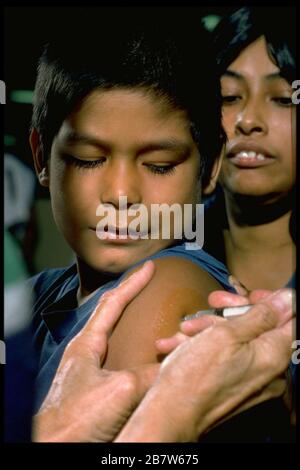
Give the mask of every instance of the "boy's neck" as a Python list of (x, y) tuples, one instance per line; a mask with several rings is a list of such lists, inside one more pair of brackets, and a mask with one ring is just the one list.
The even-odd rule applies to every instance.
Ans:
[(97, 271), (89, 266), (83, 261), (77, 257), (77, 267), (79, 278), (79, 287), (77, 293), (77, 301), (79, 306), (86, 302), (92, 295), (95, 291), (105, 284), (116, 279), (120, 277), (121, 273), (114, 274), (101, 271)]

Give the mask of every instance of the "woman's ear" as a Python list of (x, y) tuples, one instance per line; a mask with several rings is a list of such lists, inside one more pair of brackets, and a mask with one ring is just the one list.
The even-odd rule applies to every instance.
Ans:
[(41, 185), (47, 187), (49, 186), (49, 178), (48, 167), (46, 163), (45, 164), (44, 154), (41, 141), (40, 136), (37, 130), (33, 128), (30, 133), (29, 141), (34, 161), (35, 170)]
[(208, 195), (212, 193), (214, 190), (216, 186), (219, 174), (221, 169), (225, 147), (224, 145), (219, 157), (216, 160), (213, 166), (211, 174), (209, 181), (202, 191), (204, 195)]

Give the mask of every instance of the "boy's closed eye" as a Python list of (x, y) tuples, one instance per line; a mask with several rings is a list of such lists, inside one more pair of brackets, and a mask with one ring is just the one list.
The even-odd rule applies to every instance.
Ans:
[[(107, 157), (103, 157), (91, 159), (81, 158), (80, 157), (68, 154), (63, 154), (63, 158), (66, 163), (74, 165), (76, 167), (86, 169), (90, 169), (103, 166), (103, 164), (107, 161)], [(144, 162), (143, 164), (150, 172), (154, 174), (163, 175), (172, 173), (175, 169), (179, 162), (173, 163), (148, 163)]]
[(103, 165), (106, 160), (106, 157), (95, 158), (93, 159), (79, 158), (79, 157), (68, 154), (63, 154), (62, 157), (64, 161), (68, 164), (74, 165), (75, 167), (82, 168), (94, 168)]

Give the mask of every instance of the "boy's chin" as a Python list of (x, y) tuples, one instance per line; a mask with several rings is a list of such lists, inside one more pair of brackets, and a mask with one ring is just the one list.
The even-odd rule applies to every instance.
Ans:
[(149, 244), (137, 248), (116, 246), (98, 250), (80, 253), (79, 257), (89, 268), (98, 272), (114, 274), (119, 274), (123, 273), (138, 263), (141, 262), (150, 256), (170, 246), (173, 242), (167, 241)]
[(93, 256), (93, 254), (89, 253), (88, 256), (81, 257), (81, 261), (91, 269), (99, 273), (104, 273), (116, 275), (121, 274), (140, 262), (147, 258), (153, 254), (158, 252), (160, 250), (148, 250), (135, 252), (127, 250), (114, 249), (107, 253), (103, 252)]
[(84, 262), (92, 269), (98, 272), (100, 272), (115, 275), (121, 274), (128, 270), (132, 266), (147, 257), (147, 255), (135, 256), (123, 256), (107, 257), (103, 256), (98, 260), (94, 258), (92, 259), (85, 259)]

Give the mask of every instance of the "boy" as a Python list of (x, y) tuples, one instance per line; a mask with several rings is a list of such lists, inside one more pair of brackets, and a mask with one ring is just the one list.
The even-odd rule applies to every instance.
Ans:
[[(198, 24), (188, 17), (169, 20), (162, 14), (159, 19), (147, 15), (147, 19), (139, 18), (139, 26), (129, 21), (118, 25), (102, 18), (81, 35), (67, 34), (63, 44), (48, 46), (40, 60), (37, 80), (30, 141), (39, 180), (42, 185), (49, 187), (54, 217), (59, 228), (76, 254), (77, 263), (69, 268), (47, 271), (36, 276), (34, 286), (37, 300), (34, 307), (35, 340), (40, 358), (40, 367), (37, 379), (37, 408), (46, 395), (66, 345), (83, 327), (102, 294), (117, 285), (121, 278), (128, 276), (131, 269), (146, 259), (155, 259), (155, 275), (147, 287), (127, 308), (111, 336), (105, 366), (110, 369), (121, 369), (159, 360), (154, 340), (174, 333), (182, 316), (206, 307), (208, 294), (219, 287), (231, 290), (225, 267), (201, 250), (187, 251), (184, 240), (176, 241), (175, 230), (179, 225), (173, 216), (169, 238), (163, 237), (160, 225), (157, 236), (151, 236), (154, 223), (149, 215), (154, 204), (178, 205), (182, 210), (186, 204), (195, 208), (203, 191), (209, 192), (214, 188), (219, 169), (222, 144), (218, 84), (214, 71), (213, 59), (209, 54), (207, 37)], [(142, 225), (148, 227), (144, 236), (121, 236), (132, 220), (132, 209), (138, 205), (147, 211)], [(114, 208), (117, 221), (98, 230), (98, 206)], [(121, 223), (125, 211), (128, 216), (125, 228)], [(201, 46), (203, 51), (202, 63), (195, 62), (201, 55)], [(197, 57), (193, 52), (197, 43)], [(126, 207), (119, 202), (126, 200)]]

